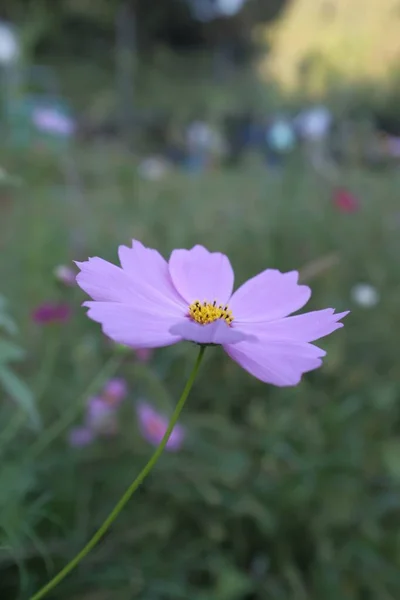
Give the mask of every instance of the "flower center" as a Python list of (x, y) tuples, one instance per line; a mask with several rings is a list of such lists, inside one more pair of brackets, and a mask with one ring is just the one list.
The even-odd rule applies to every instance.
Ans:
[(228, 326), (235, 320), (232, 313), (228, 306), (217, 305), (215, 300), (212, 304), (205, 301), (202, 303), (196, 301), (189, 305), (189, 317), (194, 321), (202, 325), (208, 324), (220, 319), (224, 320)]

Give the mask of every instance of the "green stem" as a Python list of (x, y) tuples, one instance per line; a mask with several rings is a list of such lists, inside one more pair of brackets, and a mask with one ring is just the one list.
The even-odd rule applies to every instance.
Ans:
[(197, 359), (179, 400), (173, 413), (163, 439), (148, 462), (136, 478), (127, 489), (106, 519), (87, 544), (55, 577), (40, 590), (29, 599), (31, 600), (39, 600), (60, 583), (97, 544), (118, 516), (131, 497), (151, 471), (157, 462), (161, 455), (177, 422), (197, 375), (205, 350), (205, 346), (201, 346)]

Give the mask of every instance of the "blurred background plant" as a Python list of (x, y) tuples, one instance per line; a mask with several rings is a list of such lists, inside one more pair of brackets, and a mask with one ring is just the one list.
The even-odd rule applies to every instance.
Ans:
[[(168, 452), (99, 547), (51, 596), (55, 600), (397, 600), (400, 593), (400, 446), (399, 407), (400, 255), (399, 154), (398, 1), (358, 2), (258, 0), (230, 3), (213, 1), (113, 2), (15, 0), (0, 8), (0, 17), (16, 33), (20, 49), (12, 63), (2, 67), (3, 129), (0, 157), (0, 275), (2, 299), (0, 306), (0, 598), (27, 599), (81, 548), (149, 457), (152, 441), (176, 402), (196, 352), (190, 344), (147, 353), (113, 345), (85, 315), (82, 293), (74, 286), (73, 261), (97, 255), (116, 262), (118, 246), (136, 238), (168, 255), (173, 248), (201, 244), (229, 254), (239, 283), (266, 268), (297, 269), (313, 290), (311, 308), (351, 309), (345, 328), (320, 344), (329, 352), (323, 368), (306, 376), (298, 388), (276, 389), (252, 379), (216, 349), (209, 350), (180, 424), (185, 434), (175, 452)], [(116, 377), (126, 383), (125, 400), (111, 411), (103, 387)], [(153, 408), (153, 418), (145, 428), (137, 415), (142, 402)], [(75, 443), (77, 427), (94, 433), (89, 443)]]

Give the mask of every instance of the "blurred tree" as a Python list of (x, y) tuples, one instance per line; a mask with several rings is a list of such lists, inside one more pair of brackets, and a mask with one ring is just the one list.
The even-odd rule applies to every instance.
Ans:
[(362, 79), (369, 81), (387, 76), (400, 58), (400, 38), (399, 34), (400, 6), (398, 0), (351, 0), (296, 0), (288, 5), (283, 17), (273, 24), (264, 28), (264, 36), (272, 46), (272, 50), (263, 64), (263, 72), (278, 79), (283, 86), (290, 89), (302, 87), (311, 92), (321, 92), (331, 83), (339, 80), (356, 81)]
[[(178, 50), (214, 47), (217, 40), (222, 40), (238, 46), (239, 50), (253, 45), (252, 30), (255, 24), (275, 18), (288, 0), (247, 0), (241, 9), (231, 16), (223, 15), (208, 22), (203, 22), (197, 19), (188, 0), (165, 0), (161, 3), (157, 0), (128, 0), (127, 4), (135, 11), (137, 22), (141, 24), (136, 35), (139, 51), (149, 51), (161, 43)], [(80, 54), (90, 38), (102, 37), (104, 41), (113, 39), (116, 14), (121, 3), (116, 0), (99, 0), (95, 2), (88, 0), (60, 0), (56, 3), (46, 0), (15, 0), (0, 9), (0, 17), (16, 22), (24, 30), (35, 30), (34, 43), (31, 45), (47, 50), (66, 50)]]

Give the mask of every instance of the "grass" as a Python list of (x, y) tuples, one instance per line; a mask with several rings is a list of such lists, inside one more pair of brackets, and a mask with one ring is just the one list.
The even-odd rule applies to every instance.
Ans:
[[(55, 600), (311, 600), (396, 600), (400, 591), (399, 506), (400, 502), (399, 375), (400, 293), (398, 207), (399, 173), (377, 173), (354, 169), (343, 172), (343, 182), (361, 198), (361, 210), (352, 216), (335, 212), (327, 185), (298, 160), (280, 177), (252, 161), (237, 169), (221, 169), (199, 177), (173, 172), (157, 183), (137, 179), (134, 160), (111, 147), (74, 148), (73, 161), (38, 155), (3, 155), (2, 166), (22, 182), (18, 187), (3, 185), (0, 202), (1, 290), (20, 329), (16, 341), (27, 350), (25, 359), (15, 367), (34, 393), (44, 427), (35, 432), (17, 405), (4, 395), (0, 408), (0, 595), (3, 600), (27, 599), (81, 548), (146, 461), (151, 449), (138, 433), (133, 406), (142, 396), (166, 412), (175, 405), (195, 357), (195, 349), (186, 344), (157, 351), (147, 366), (113, 349), (80, 307), (83, 297), (79, 290), (58, 288), (52, 274), (55, 265), (98, 255), (115, 262), (118, 245), (136, 238), (168, 255), (172, 249), (200, 243), (230, 255), (238, 284), (267, 267), (313, 270), (314, 261), (333, 256), (332, 265), (309, 281), (314, 291), (309, 308), (353, 309), (344, 329), (319, 343), (329, 352), (323, 368), (306, 376), (297, 388), (276, 389), (252, 379), (218, 349), (209, 351), (181, 421), (190, 431), (182, 453), (166, 454), (102, 543), (49, 597)], [(70, 425), (79, 423), (86, 398), (97, 391), (111, 370), (128, 379), (130, 396), (123, 406), (118, 437), (81, 450), (70, 449), (66, 440)], [(37, 327), (29, 316), (36, 305), (50, 298), (70, 301), (75, 314), (68, 326)], [(378, 288), (382, 299), (376, 308), (364, 309), (351, 303), (351, 286), (364, 280)]]

